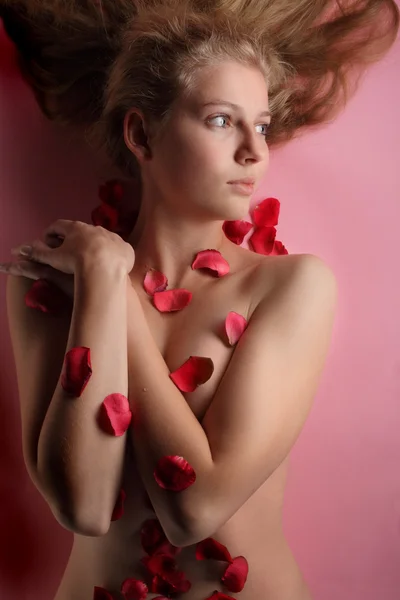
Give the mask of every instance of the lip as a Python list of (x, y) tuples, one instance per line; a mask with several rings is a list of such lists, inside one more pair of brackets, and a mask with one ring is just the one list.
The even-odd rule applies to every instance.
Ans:
[(238, 180), (230, 181), (227, 183), (240, 184), (253, 185), (253, 187), (255, 183), (255, 179), (253, 178), (245, 178)]
[(240, 182), (229, 182), (234, 188), (237, 192), (243, 195), (252, 195), (254, 192), (254, 184), (248, 184)]

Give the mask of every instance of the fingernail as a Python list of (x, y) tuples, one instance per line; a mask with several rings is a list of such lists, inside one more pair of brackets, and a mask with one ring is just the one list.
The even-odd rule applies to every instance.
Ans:
[(24, 256), (31, 256), (32, 251), (32, 247), (30, 246), (22, 246), (19, 251), (19, 255), (20, 254)]

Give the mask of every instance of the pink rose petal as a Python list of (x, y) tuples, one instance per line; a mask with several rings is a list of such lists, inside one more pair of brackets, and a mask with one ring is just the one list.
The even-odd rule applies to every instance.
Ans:
[(86, 347), (76, 347), (69, 350), (66, 355), (64, 361), (63, 370), (61, 376), (61, 385), (66, 392), (76, 397), (80, 397), (84, 390), (92, 374), (91, 360), (90, 355), (90, 349)]
[(247, 326), (247, 322), (245, 318), (241, 315), (233, 311), (231, 311), (228, 315), (225, 322), (225, 328), (228, 339), (230, 345), (233, 346), (238, 342), (241, 336), (245, 330)]
[(216, 277), (221, 277), (226, 275), (229, 271), (229, 266), (228, 262), (224, 259), (219, 251), (212, 249), (208, 249), (198, 253), (192, 265), (192, 270), (201, 269), (208, 269), (210, 272), (210, 274)]

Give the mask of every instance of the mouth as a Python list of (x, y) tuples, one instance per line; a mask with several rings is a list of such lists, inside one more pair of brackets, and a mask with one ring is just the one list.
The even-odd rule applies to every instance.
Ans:
[(252, 195), (254, 191), (255, 185), (254, 183), (244, 183), (239, 181), (237, 182), (228, 182), (234, 189), (237, 192), (243, 195)]

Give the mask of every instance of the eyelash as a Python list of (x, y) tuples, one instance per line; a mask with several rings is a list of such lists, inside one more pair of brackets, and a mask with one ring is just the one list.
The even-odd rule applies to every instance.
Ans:
[[(216, 115), (208, 120), (208, 122), (213, 120), (217, 118), (223, 118), (226, 120), (230, 120), (230, 119), (229, 115), (223, 114), (218, 114), (220, 115)], [(270, 123), (262, 123), (258, 125), (260, 125), (265, 126), (267, 129), (266, 133), (261, 135), (263, 135), (266, 138), (268, 134), (268, 130), (270, 126)]]

